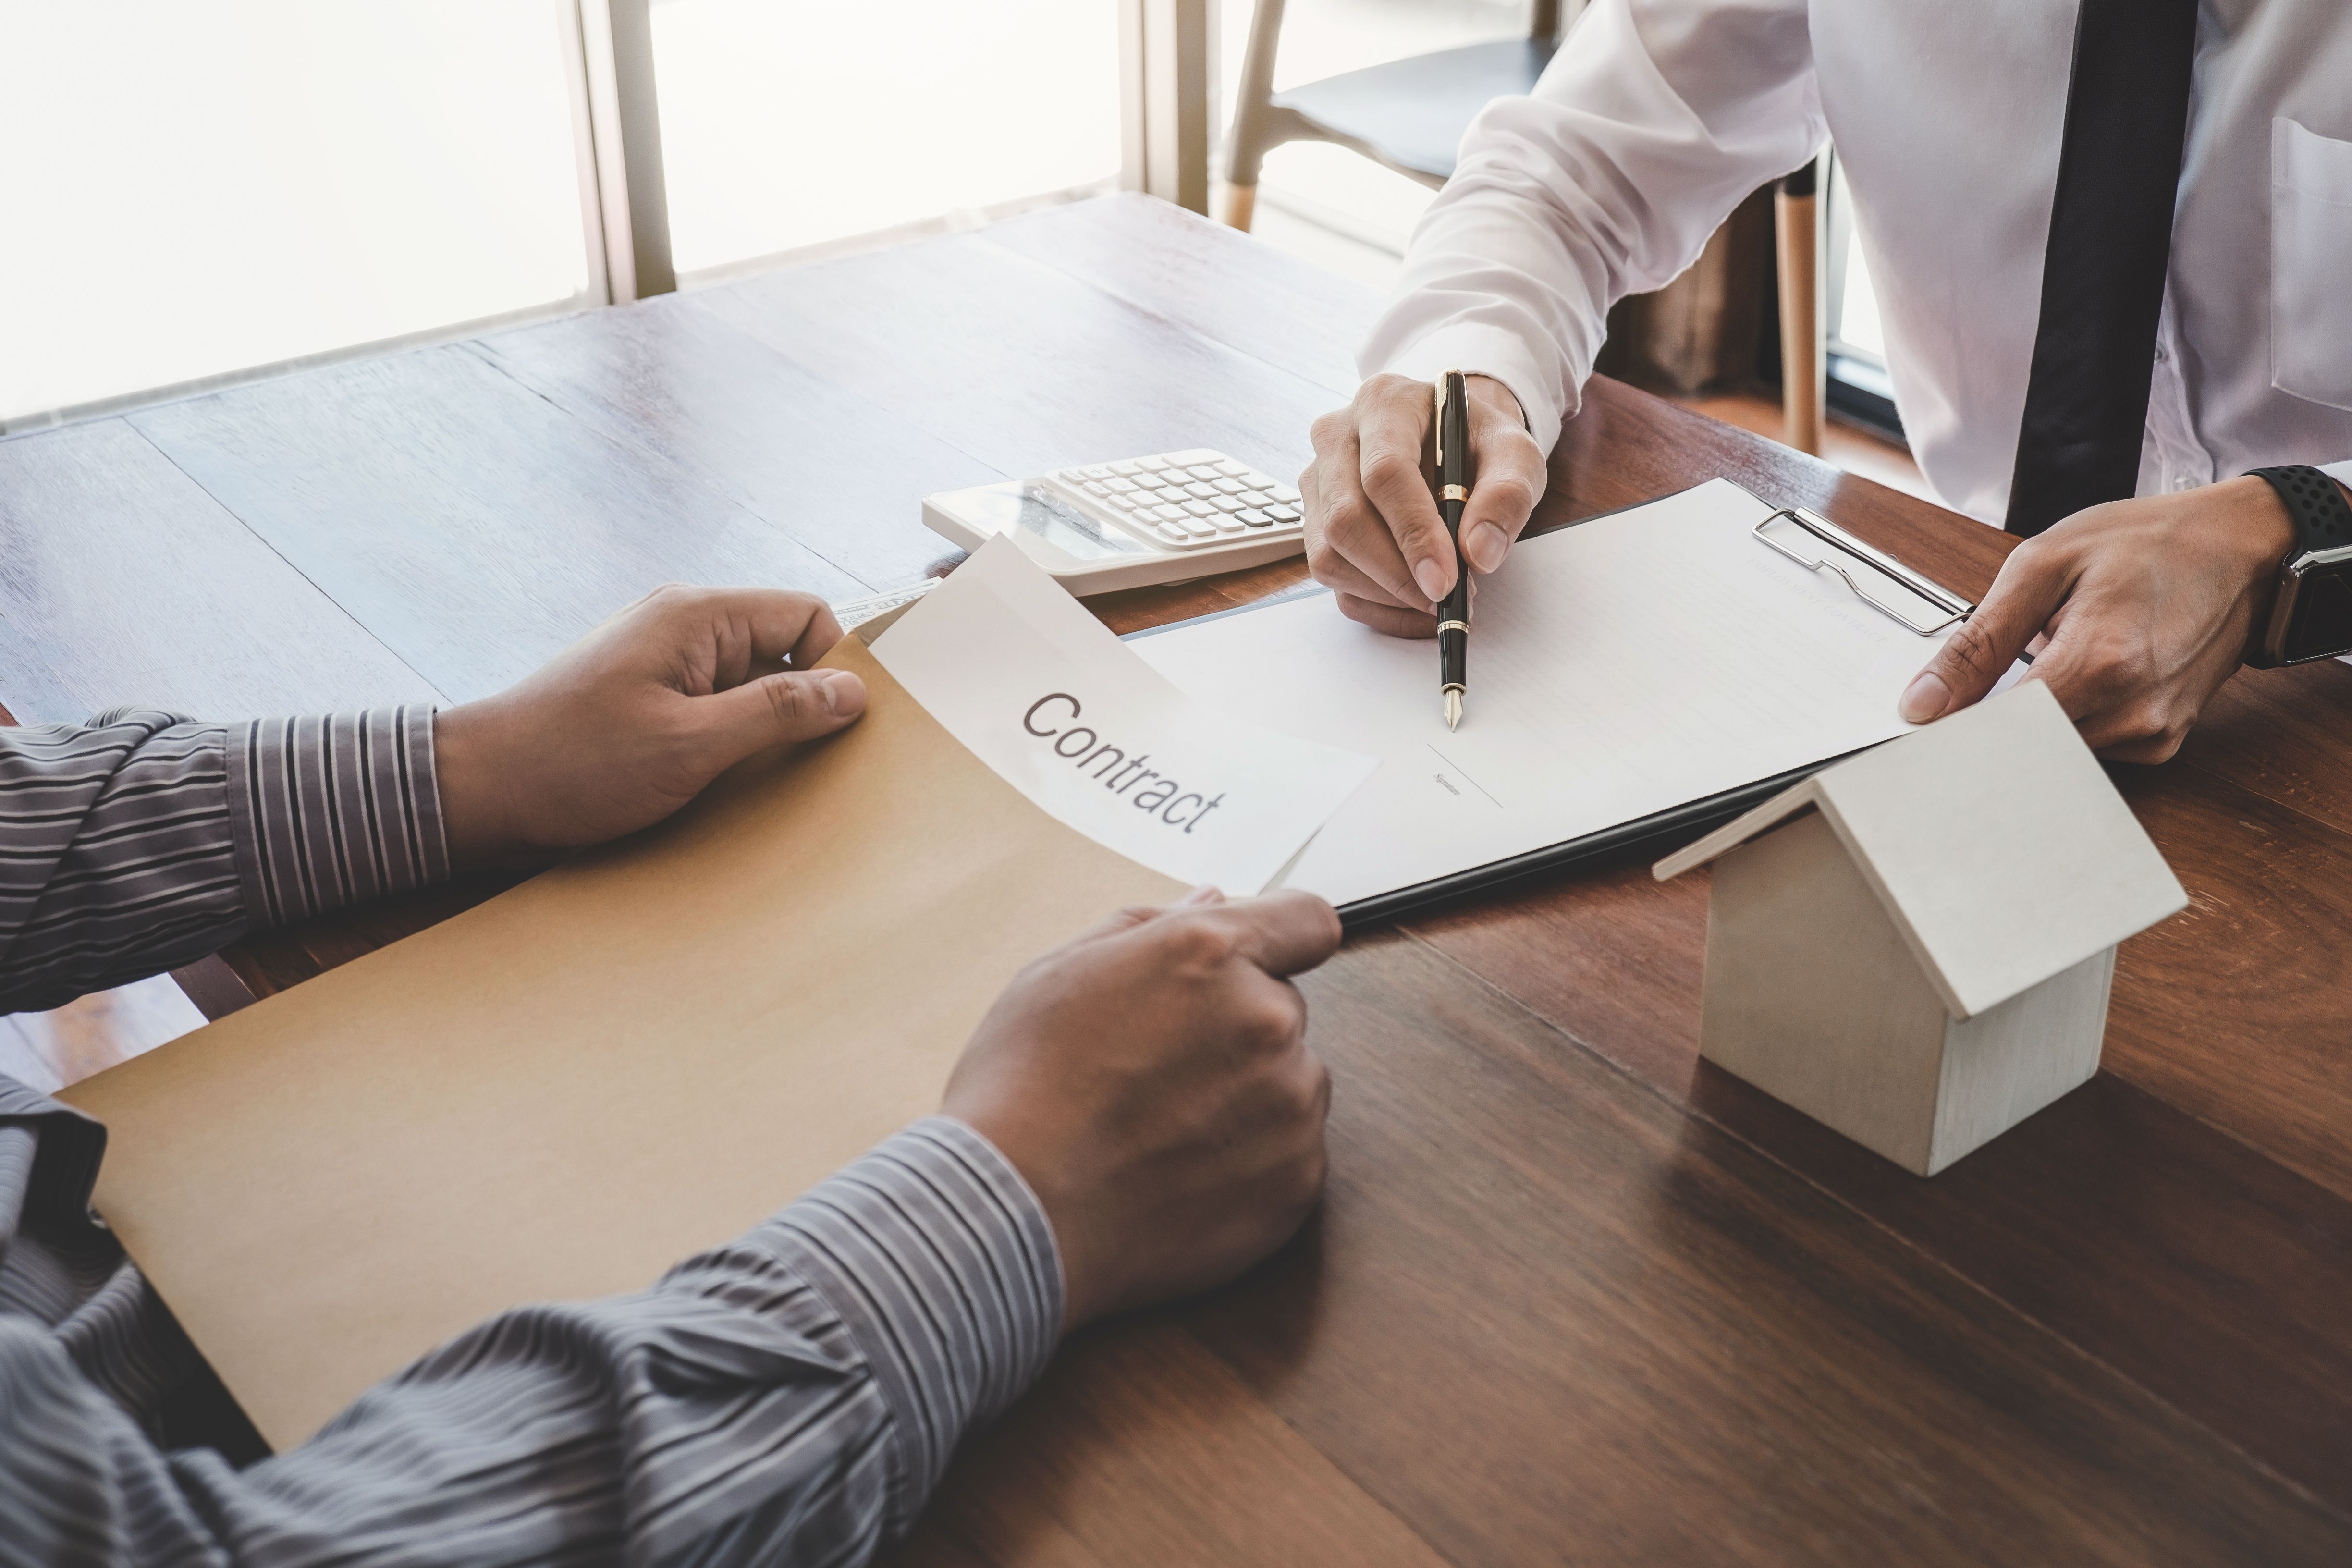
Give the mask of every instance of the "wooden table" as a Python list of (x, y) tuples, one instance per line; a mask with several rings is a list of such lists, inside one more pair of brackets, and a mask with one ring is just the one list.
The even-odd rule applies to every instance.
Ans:
[[(1335, 1083), (1328, 1200), (1301, 1238), (1236, 1287), (1081, 1336), (1006, 1423), (973, 1440), (902, 1560), (917, 1563), (2352, 1563), (2352, 668), (2241, 676), (2179, 761), (2116, 777), (2192, 894), (2189, 911), (2123, 947), (2104, 1070), (2092, 1083), (1932, 1182), (1911, 1177), (1695, 1059), (1705, 879), (1656, 885), (1638, 863), (1549, 881), (1360, 937), (1306, 985)], [(129, 699), (220, 715), (490, 692), (658, 580), (786, 582), (840, 596), (908, 581), (942, 560), (915, 505), (923, 490), (1147, 450), (1210, 444), (1276, 473), (1302, 466), (1308, 421), (1352, 389), (1351, 351), (1374, 303), (1355, 287), (1139, 196), (1054, 210), (965, 235), (259, 384), (0, 443), (0, 697), (24, 720), (68, 719)], [(1538, 523), (1550, 527), (1725, 473), (1771, 500), (1811, 505), (1963, 590), (1981, 592), (2009, 543), (2003, 535), (1602, 380), (1561, 439)], [(256, 991), (289, 984), (482, 894), (478, 884), (243, 947), (234, 966)], [(1101, 605), (1121, 630), (1251, 599), (1295, 581), (1296, 564)]]

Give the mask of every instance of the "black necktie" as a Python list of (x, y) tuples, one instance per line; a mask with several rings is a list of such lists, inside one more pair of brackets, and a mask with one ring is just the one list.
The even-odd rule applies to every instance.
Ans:
[(2006, 521), (2007, 531), (2030, 537), (2084, 507), (2135, 494), (2163, 296), (2191, 76), (2198, 0), (2081, 0), (2035, 340)]

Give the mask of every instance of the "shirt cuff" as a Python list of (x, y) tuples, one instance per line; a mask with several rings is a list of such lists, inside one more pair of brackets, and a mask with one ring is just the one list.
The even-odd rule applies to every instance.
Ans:
[(288, 924), (343, 906), (447, 879), (449, 869), (435, 771), (432, 709), (414, 705), (345, 714), (257, 721), (228, 726), (226, 746), (228, 795), (238, 873), (248, 913), (256, 930)]
[(891, 1414), (894, 1456), (885, 1539), (902, 1535), (937, 1483), (962, 1435), (1003, 1411), (1040, 1375), (1057, 1343), (1064, 1303), (1060, 1263), (1050, 1223), (1023, 1177), (985, 1138), (959, 1121), (936, 1116), (908, 1128), (782, 1211), (750, 1238), (785, 1255), (793, 1269), (836, 1313), (866, 1363)]
[(1488, 376), (1508, 387), (1519, 402), (1529, 430), (1545, 455), (1551, 451), (1565, 418), (1575, 411), (1575, 398), (1538, 361), (1519, 334), (1501, 327), (1474, 322), (1457, 322), (1436, 328), (1388, 357), (1383, 364), (1363, 366), (1366, 375), (1386, 372), (1433, 384), (1448, 370)]

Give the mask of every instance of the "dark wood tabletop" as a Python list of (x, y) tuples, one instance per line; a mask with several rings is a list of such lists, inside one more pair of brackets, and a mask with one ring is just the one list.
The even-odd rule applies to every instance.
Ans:
[[(1304, 985), (1335, 1085), (1328, 1197), (1300, 1238), (1234, 1287), (1081, 1334), (1007, 1420), (972, 1439), (900, 1561), (910, 1563), (2352, 1563), (2352, 668), (2242, 673), (2175, 762), (2114, 775), (2191, 895), (2189, 910), (2122, 947), (2103, 1068), (2092, 1082), (1931, 1181), (1911, 1176), (1696, 1058), (1706, 877), (1657, 885), (1641, 862), (1562, 875), (1359, 936)], [(902, 584), (956, 560), (918, 521), (924, 491), (1177, 447), (1212, 446), (1278, 474), (1303, 466), (1309, 421), (1353, 390), (1352, 350), (1376, 303), (1360, 289), (1145, 197), (1119, 197), (475, 340), (339, 365), (0, 443), (0, 699), (22, 721), (69, 720), (128, 700), (218, 717), (486, 694), (659, 581), (763, 582), (846, 596)], [(1560, 440), (1538, 526), (1554, 526), (1725, 474), (1775, 502), (1808, 504), (1965, 593), (1989, 584), (2006, 536), (1603, 379)], [(479, 881), (242, 944), (228, 967), (257, 994), (291, 984), (487, 894)], [(1253, 600), (1296, 582), (1297, 563), (1095, 602), (1121, 631)]]

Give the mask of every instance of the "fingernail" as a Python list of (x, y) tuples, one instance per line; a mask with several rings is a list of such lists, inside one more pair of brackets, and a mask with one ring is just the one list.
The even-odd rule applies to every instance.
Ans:
[(1423, 560), (1414, 570), (1413, 575), (1424, 596), (1433, 603), (1442, 598), (1447, 590), (1445, 576), (1439, 565), (1434, 560)]
[(1492, 573), (1501, 563), (1507, 547), (1507, 542), (1501, 529), (1491, 522), (1482, 522), (1474, 527), (1465, 547), (1471, 563), (1481, 573)]
[(1933, 671), (1922, 671), (1906, 689), (1898, 704), (1898, 715), (1909, 723), (1927, 723), (1942, 714), (1949, 702), (1950, 694), (1945, 684)]
[(1213, 885), (1203, 884), (1193, 888), (1178, 902), (1178, 907), (1216, 904), (1223, 901), (1224, 896), (1220, 889)]
[(855, 675), (845, 671), (829, 671), (823, 673), (820, 683), (829, 709), (835, 716), (853, 715), (861, 711), (865, 704), (865, 694), (862, 681)]

